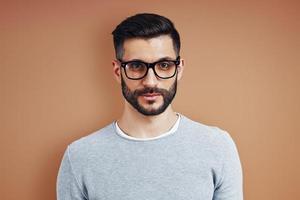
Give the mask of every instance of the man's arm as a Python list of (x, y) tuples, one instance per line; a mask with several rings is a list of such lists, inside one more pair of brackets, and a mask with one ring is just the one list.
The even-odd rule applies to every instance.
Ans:
[(70, 159), (69, 151), (69, 147), (68, 147), (65, 152), (60, 166), (57, 178), (56, 190), (57, 196), (57, 200), (86, 200), (89, 198), (86, 198), (80, 185), (74, 173)]
[(235, 144), (230, 135), (226, 132), (224, 132), (223, 137), (224, 142), (225, 144), (223, 148), (219, 150), (222, 151), (223, 158), (223, 165), (221, 171), (221, 176), (220, 180), (216, 185), (213, 200), (243, 200), (243, 184), (242, 169), (237, 149)]

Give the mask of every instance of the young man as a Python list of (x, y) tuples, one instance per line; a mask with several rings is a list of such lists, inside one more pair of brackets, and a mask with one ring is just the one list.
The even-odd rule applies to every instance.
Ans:
[(184, 66), (184, 60), (179, 56), (180, 48), (180, 37), (173, 24), (170, 20), (162, 16), (154, 14), (138, 14), (128, 18), (118, 25), (113, 32), (116, 58), (112, 63), (115, 78), (121, 86), (124, 99), (124, 110), (122, 116), (114, 122), (99, 130), (70, 144), (66, 150), (60, 167), (57, 182), (57, 200), (81, 200), (85, 199), (96, 200), (188, 200), (243, 200), (242, 181), (242, 170), (236, 146), (228, 133), (216, 127), (209, 126), (193, 121), (185, 116), (174, 111), (171, 104), (176, 93), (177, 83), (182, 77)]

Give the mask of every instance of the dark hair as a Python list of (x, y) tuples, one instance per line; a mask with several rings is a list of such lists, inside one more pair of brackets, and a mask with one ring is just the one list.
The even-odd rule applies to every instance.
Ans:
[(165, 17), (156, 14), (146, 13), (140, 13), (142, 14), (137, 14), (126, 19), (119, 24), (112, 33), (113, 34), (114, 46), (117, 59), (122, 59), (124, 50), (123, 46), (125, 39), (138, 38), (148, 39), (162, 35), (168, 35), (172, 38), (173, 42), (174, 49), (178, 57), (180, 50), (180, 37), (171, 20)]

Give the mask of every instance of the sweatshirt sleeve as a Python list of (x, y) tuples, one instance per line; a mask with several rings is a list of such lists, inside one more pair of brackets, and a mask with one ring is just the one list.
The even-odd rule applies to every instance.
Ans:
[(56, 188), (57, 200), (87, 200), (87, 199), (83, 193), (83, 191), (76, 177), (72, 168), (72, 166), (70, 158), (69, 145), (66, 150), (62, 159), (57, 178)]
[(220, 180), (216, 185), (213, 200), (243, 200), (243, 185), (242, 168), (239, 157), (238, 152), (238, 151), (234, 142), (231, 137), (228, 133), (224, 131), (223, 138), (224, 145), (223, 146), (220, 150), (222, 154), (223, 159), (222, 157), (223, 162), (222, 163), (221, 176)]

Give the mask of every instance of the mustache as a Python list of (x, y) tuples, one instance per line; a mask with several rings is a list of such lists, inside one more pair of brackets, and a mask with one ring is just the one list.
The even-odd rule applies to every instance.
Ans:
[(162, 95), (166, 93), (167, 92), (169, 92), (165, 89), (156, 88), (152, 88), (146, 87), (148, 88), (145, 88), (137, 90), (134, 91), (134, 95), (137, 96), (143, 95), (149, 93), (158, 93)]

